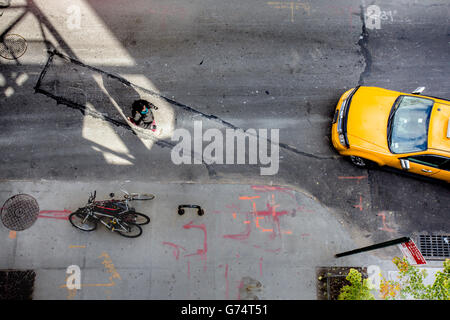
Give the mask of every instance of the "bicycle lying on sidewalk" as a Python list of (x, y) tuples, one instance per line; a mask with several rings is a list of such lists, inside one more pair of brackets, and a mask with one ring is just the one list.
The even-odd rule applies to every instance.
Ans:
[[(96, 191), (90, 195), (87, 205), (77, 210), (69, 215), (69, 222), (75, 227), (83, 231), (92, 231), (96, 230), (99, 221), (111, 231), (116, 232), (125, 237), (134, 238), (139, 237), (142, 233), (141, 225), (145, 225), (150, 222), (150, 218), (144, 214), (136, 212), (134, 208), (129, 207), (129, 202), (137, 200), (152, 200), (155, 196), (151, 194), (130, 194), (122, 189), (125, 194), (123, 199), (118, 200), (114, 199), (100, 201), (96, 201)], [(113, 192), (109, 196), (114, 197)]]

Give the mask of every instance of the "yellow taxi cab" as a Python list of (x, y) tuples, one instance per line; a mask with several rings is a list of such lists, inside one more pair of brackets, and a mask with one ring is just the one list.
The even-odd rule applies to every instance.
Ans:
[(348, 156), (352, 163), (360, 167), (366, 168), (375, 165), (393, 167), (402, 170), (450, 182), (450, 100), (421, 95), (425, 87), (419, 87), (412, 93), (405, 93), (374, 87), (358, 86), (347, 91), (339, 98), (332, 124), (332, 144), (342, 156)]

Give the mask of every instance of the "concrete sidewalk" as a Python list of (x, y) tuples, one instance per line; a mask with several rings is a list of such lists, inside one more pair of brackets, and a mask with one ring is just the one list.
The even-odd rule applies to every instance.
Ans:
[[(378, 265), (383, 270), (396, 270), (392, 263), (370, 254), (362, 254), (336, 259), (333, 254), (358, 247), (347, 231), (329, 210), (306, 194), (284, 187), (275, 186), (172, 184), (113, 181), (91, 183), (64, 181), (12, 181), (1, 183), (0, 196), (2, 203), (14, 194), (25, 193), (37, 198), (40, 208), (40, 217), (30, 229), (13, 233), (2, 225), (0, 229), (0, 269), (34, 269), (37, 274), (33, 299), (268, 299), (316, 299), (316, 281), (315, 268), (319, 266), (359, 266)], [(112, 233), (101, 226), (95, 231), (90, 233), (80, 231), (71, 226), (67, 218), (68, 214), (86, 203), (90, 191), (97, 190), (97, 200), (107, 199), (110, 192), (120, 195), (121, 188), (131, 192), (155, 193), (155, 200), (132, 203), (136, 210), (150, 216), (152, 222), (144, 227), (144, 235), (135, 239), (128, 239)], [(72, 291), (65, 288), (66, 270), (69, 265), (78, 265), (81, 269), (82, 290)], [(198, 204), (205, 210), (205, 216), (198, 216), (195, 210), (187, 209), (184, 215), (178, 215), (177, 210), (179, 204)]]

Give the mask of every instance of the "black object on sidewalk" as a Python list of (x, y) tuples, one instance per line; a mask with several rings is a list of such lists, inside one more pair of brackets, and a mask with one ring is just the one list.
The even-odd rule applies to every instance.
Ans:
[(203, 216), (204, 214), (204, 210), (198, 205), (179, 205), (178, 208), (178, 213), (179, 215), (183, 215), (185, 212), (186, 211), (182, 208), (192, 208), (197, 209), (197, 213), (199, 216)]
[(335, 254), (336, 258), (340, 257), (354, 254), (367, 251), (373, 250), (390, 246), (403, 243), (410, 241), (410, 237), (403, 237), (401, 238), (400, 238), (388, 241), (357, 249), (341, 253)]

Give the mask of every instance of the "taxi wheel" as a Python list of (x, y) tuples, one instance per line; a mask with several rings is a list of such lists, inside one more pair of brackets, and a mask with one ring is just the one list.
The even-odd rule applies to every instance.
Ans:
[(350, 161), (356, 166), (362, 168), (372, 168), (375, 166), (373, 162), (369, 160), (356, 156), (350, 156)]

